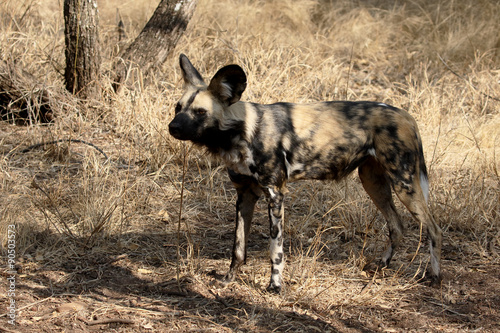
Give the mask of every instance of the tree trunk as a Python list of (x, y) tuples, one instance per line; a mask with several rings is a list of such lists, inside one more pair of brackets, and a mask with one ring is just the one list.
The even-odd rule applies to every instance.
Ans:
[(131, 68), (136, 67), (140, 69), (143, 73), (147, 73), (153, 68), (163, 64), (167, 58), (169, 52), (173, 49), (185, 30), (194, 12), (197, 0), (162, 0), (159, 4), (152, 16), (140, 34), (128, 48), (123, 53), (114, 68), (115, 78), (114, 89), (117, 91), (126, 78)]
[(81, 98), (86, 99), (99, 99), (100, 95), (99, 79), (101, 58), (100, 54), (98, 32), (98, 19), (97, 0), (65, 0), (64, 3), (66, 58), (65, 81), (67, 90)]

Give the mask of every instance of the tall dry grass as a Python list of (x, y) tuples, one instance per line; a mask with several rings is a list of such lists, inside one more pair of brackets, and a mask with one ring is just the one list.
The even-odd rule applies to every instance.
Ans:
[[(8, 224), (16, 224), (18, 256), (45, 264), (56, 263), (84, 248), (119, 253), (136, 250), (140, 243), (146, 261), (160, 257), (166, 276), (173, 276), (177, 258), (170, 248), (176, 244), (181, 187), (184, 193), (180, 230), (183, 273), (194, 275), (226, 265), (229, 254), (235, 195), (221, 165), (199, 150), (171, 138), (166, 127), (173, 115), (173, 106), (183, 89), (176, 57), (183, 51), (207, 79), (226, 63), (239, 63), (248, 74), (248, 87), (243, 99), (263, 103), (343, 99), (354, 100), (377, 100), (409, 110), (419, 124), (430, 174), (432, 211), (445, 231), (445, 249), (451, 247), (472, 258), (499, 260), (493, 256), (500, 246), (499, 205), (500, 81), (500, 4), (492, 0), (435, 1), (423, 0), (392, 2), (379, 0), (337, 1), (274, 1), (226, 0), (200, 2), (187, 31), (165, 65), (157, 70), (150, 86), (140, 79), (116, 96), (106, 75), (118, 53), (128, 42), (117, 42), (116, 11), (119, 7), (130, 40), (136, 36), (156, 6), (157, 1), (132, 2), (108, 1), (100, 3), (101, 38), (103, 53), (103, 100), (61, 107), (54, 124), (19, 127), (7, 122), (0, 123), (0, 144), (3, 154), (0, 158), (0, 240), (4, 251)], [(390, 302), (400, 289), (411, 289), (425, 271), (426, 254), (415, 255), (420, 228), (409, 221), (410, 238), (395, 260), (392, 277), (366, 292), (356, 280), (364, 277), (361, 269), (383, 251), (387, 231), (383, 221), (354, 176), (337, 184), (313, 182), (291, 183), (286, 226), (289, 263), (285, 276), (290, 285), (280, 302), (305, 307), (321, 307), (326, 309), (348, 303)], [(63, 91), (64, 40), (61, 1), (6, 1), (0, 4), (0, 59), (28, 71), (46, 86)], [(249, 267), (243, 271), (241, 283), (249, 286), (248, 293), (256, 297), (267, 276), (265, 248), (267, 228), (265, 203), (258, 203)], [(64, 142), (20, 153), (27, 145), (59, 139), (83, 139), (105, 150), (109, 161), (88, 145)], [(186, 174), (182, 183), (184, 152), (188, 152)], [(155, 234), (161, 236), (161, 244), (150, 242)]]

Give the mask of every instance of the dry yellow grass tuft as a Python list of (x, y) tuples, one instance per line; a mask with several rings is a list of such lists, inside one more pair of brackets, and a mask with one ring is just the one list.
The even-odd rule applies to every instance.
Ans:
[[(76, 330), (93, 320), (111, 319), (100, 324), (122, 332), (153, 329), (159, 331), (308, 331), (495, 330), (500, 329), (499, 273), (500, 231), (500, 69), (500, 3), (494, 0), (430, 1), (335, 0), (279, 1), (224, 0), (200, 2), (187, 31), (168, 62), (150, 78), (141, 78), (117, 95), (112, 92), (110, 80), (103, 74), (103, 99), (77, 104), (73, 99), (51, 101), (58, 117), (53, 124), (20, 126), (0, 121), (0, 241), (2, 248), (2, 280), (7, 273), (8, 225), (16, 225), (16, 241), (18, 325), (22, 330)], [(183, 86), (176, 58), (180, 52), (186, 53), (205, 78), (224, 65), (237, 62), (248, 74), (248, 87), (243, 99), (262, 103), (344, 99), (353, 100), (376, 100), (407, 109), (418, 120), (431, 180), (430, 208), (444, 230), (443, 266), (446, 280), (438, 291), (420, 283), (428, 263), (427, 251), (418, 251), (420, 230), (405, 213), (408, 229), (405, 246), (397, 252), (391, 268), (375, 271), (368, 269), (384, 249), (387, 233), (385, 223), (354, 176), (339, 183), (302, 182), (291, 184), (286, 216), (287, 251), (286, 288), (281, 296), (263, 293), (267, 275), (267, 216), (265, 202), (258, 203), (249, 252), (249, 260), (237, 282), (224, 289), (212, 281), (228, 268), (231, 249), (235, 194), (222, 166), (202, 151), (171, 139), (166, 129)], [(0, 60), (29, 72), (45, 87), (63, 92), (64, 39), (61, 1), (6, 1), (0, 3)], [(120, 9), (130, 40), (138, 34), (159, 1), (101, 1), (100, 10), (103, 73), (109, 70), (118, 52), (129, 42), (117, 42), (116, 9)], [(62, 303), (79, 301), (86, 305), (78, 312), (51, 312)], [(61, 139), (66, 141), (22, 151), (30, 145)], [(70, 139), (85, 140), (104, 150), (109, 160), (93, 147)], [(1, 300), (0, 320), (6, 320), (7, 300)], [(37, 93), (30, 87), (22, 87), (28, 95)], [(117, 318), (133, 319), (133, 324), (120, 322)]]

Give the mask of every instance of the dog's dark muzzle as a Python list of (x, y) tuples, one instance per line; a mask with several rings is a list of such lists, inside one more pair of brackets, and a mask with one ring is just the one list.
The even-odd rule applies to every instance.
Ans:
[(173, 137), (177, 139), (181, 139), (181, 132), (182, 128), (180, 124), (174, 121), (172, 121), (169, 125), (169, 132)]
[(169, 125), (169, 133), (175, 138), (179, 140), (190, 140), (192, 135), (192, 130), (188, 130), (191, 128), (189, 122), (190, 124), (190, 121), (188, 117), (182, 114), (178, 114), (180, 115), (176, 115)]

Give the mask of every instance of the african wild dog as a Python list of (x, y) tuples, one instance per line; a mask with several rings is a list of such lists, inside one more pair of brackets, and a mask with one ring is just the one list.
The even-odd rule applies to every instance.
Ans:
[(430, 274), (434, 282), (441, 280), (440, 265), (442, 232), (432, 217), (427, 205), (429, 186), (421, 141), (415, 120), (405, 111), (382, 103), (337, 101), (308, 104), (280, 103), (265, 105), (239, 101), (246, 86), (246, 75), (239, 65), (229, 65), (219, 70), (207, 85), (185, 55), (181, 54), (180, 65), (185, 83), (185, 92), (175, 107), (175, 117), (169, 125), (170, 134), (180, 140), (188, 140), (205, 147), (212, 153), (221, 157), (228, 168), (229, 176), (237, 190), (235, 238), (230, 268), (224, 280), (232, 281), (239, 268), (246, 260), (246, 247), (255, 204), (263, 192), (267, 199), (270, 228), (271, 279), (268, 290), (280, 292), (284, 262), (282, 224), (284, 213), (283, 199), (287, 182), (302, 179), (338, 180), (348, 175), (357, 168), (363, 186), (388, 223), (390, 242), (381, 260), (383, 267), (388, 265), (403, 236), (403, 225), (397, 213), (392, 199), (391, 188), (417, 221), (426, 228), (429, 236), (431, 257)]

